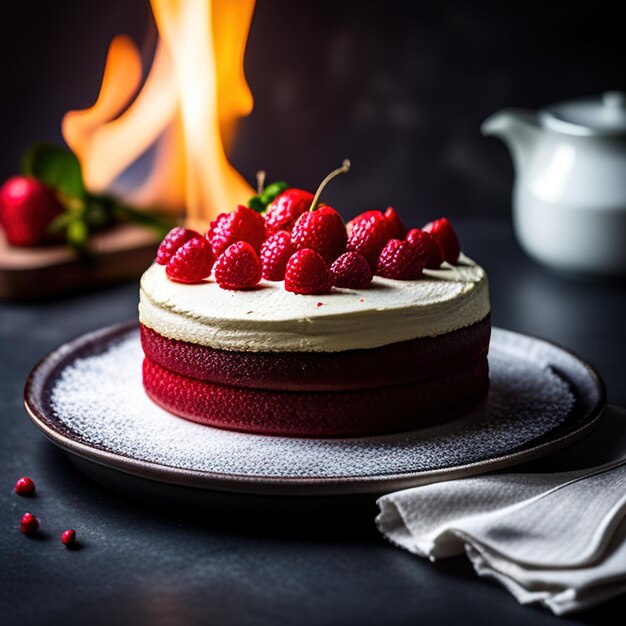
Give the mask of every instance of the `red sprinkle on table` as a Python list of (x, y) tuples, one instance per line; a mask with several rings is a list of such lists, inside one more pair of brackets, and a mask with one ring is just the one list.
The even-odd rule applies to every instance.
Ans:
[(35, 491), (35, 485), (32, 479), (26, 476), (19, 478), (15, 485), (15, 491), (18, 495), (25, 496), (32, 495)]
[(67, 547), (71, 547), (75, 545), (76, 541), (76, 534), (75, 530), (71, 529), (67, 529), (62, 533), (61, 538), (61, 542)]
[(35, 534), (39, 527), (39, 522), (36, 517), (32, 514), (27, 512), (22, 517), (20, 527), (21, 532), (25, 534), (30, 535)]

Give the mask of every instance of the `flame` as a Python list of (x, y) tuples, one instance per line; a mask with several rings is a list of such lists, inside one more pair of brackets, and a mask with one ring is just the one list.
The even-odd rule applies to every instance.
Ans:
[(117, 36), (110, 45), (99, 95), (94, 105), (84, 110), (70, 111), (63, 118), (62, 127), (63, 137), (80, 161), (87, 187), (94, 192), (110, 191), (120, 176), (150, 149), (154, 150), (151, 169), (143, 182), (125, 195), (126, 200), (140, 206), (156, 205), (175, 211), (185, 210), (188, 222), (198, 226), (205, 225), (219, 213), (232, 209), (255, 192), (227, 160), (225, 149), (232, 146), (237, 120), (252, 110), (253, 100), (243, 72), (244, 53), (255, 0), (150, 0), (159, 33), (159, 40), (151, 67), (143, 86), (141, 58), (135, 44), (125, 36)]

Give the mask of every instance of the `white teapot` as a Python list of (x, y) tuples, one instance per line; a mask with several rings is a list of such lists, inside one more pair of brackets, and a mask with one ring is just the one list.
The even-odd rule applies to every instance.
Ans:
[(481, 126), (482, 134), (498, 136), (503, 139), (511, 151), (516, 173), (513, 195), (513, 222), (516, 235), (521, 245), (530, 256), (558, 270), (580, 274), (626, 275), (626, 93), (612, 91), (598, 97), (567, 101), (541, 109), (537, 112), (517, 109), (505, 109), (490, 116)]

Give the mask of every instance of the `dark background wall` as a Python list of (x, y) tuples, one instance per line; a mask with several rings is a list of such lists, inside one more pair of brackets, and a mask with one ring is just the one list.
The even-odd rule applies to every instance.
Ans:
[[(626, 88), (626, 36), (614, 4), (556, 0), (530, 6), (526, 3), (450, 0), (412, 2), (389, 0), (373, 2), (340, 0), (326, 1), (258, 0), (246, 57), (246, 73), (255, 98), (255, 111), (243, 122), (231, 160), (252, 181), (257, 168), (265, 167), (271, 179), (282, 178), (311, 190), (323, 175), (347, 156), (353, 160), (353, 172), (329, 191), (327, 199), (348, 217), (361, 209), (394, 205), (406, 216), (419, 220), (436, 215), (505, 214), (509, 211), (512, 170), (506, 149), (498, 141), (480, 136), (479, 125), (490, 113), (504, 106), (536, 107), (567, 98)], [(65, 0), (61, 2), (3, 0), (0, 6), (0, 112), (1, 126), (0, 178), (15, 171), (21, 151), (33, 140), (61, 141), (59, 123), (65, 110), (90, 105), (96, 97), (108, 43), (116, 33), (128, 33), (149, 52), (155, 39), (148, 0)]]

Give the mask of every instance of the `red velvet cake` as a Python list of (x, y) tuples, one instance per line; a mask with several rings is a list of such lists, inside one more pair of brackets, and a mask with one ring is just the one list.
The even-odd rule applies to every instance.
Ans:
[(347, 160), (323, 180), (315, 195), (276, 182), (261, 190), (247, 205), (217, 216), (206, 234), (176, 227), (163, 239), (154, 265), (142, 276), (139, 311), (144, 354), (143, 383), (152, 400), (178, 416), (211, 426), (272, 435), (323, 437), (359, 436), (420, 428), (459, 415), (479, 404), (488, 390), (489, 298), (485, 271), (461, 253), (457, 236), (449, 221), (443, 217), (422, 228), (408, 231), (393, 208), (363, 212), (345, 225), (339, 212), (317, 202), (328, 181), (351, 168)]
[(143, 375), (146, 391), (155, 402), (176, 415), (211, 426), (274, 435), (330, 437), (358, 436), (419, 428), (465, 413), (483, 400), (488, 388), (487, 354), (490, 334), (488, 285), (484, 270), (464, 256), (454, 266), (444, 262), (440, 269), (420, 269), (420, 278), (405, 280), (375, 276), (366, 289), (333, 288), (329, 293), (305, 295), (287, 292), (283, 282), (261, 280), (254, 288), (240, 291), (221, 288), (212, 277), (192, 285), (168, 279), (167, 267), (155, 263), (142, 277), (140, 308), (141, 336), (145, 356)]

